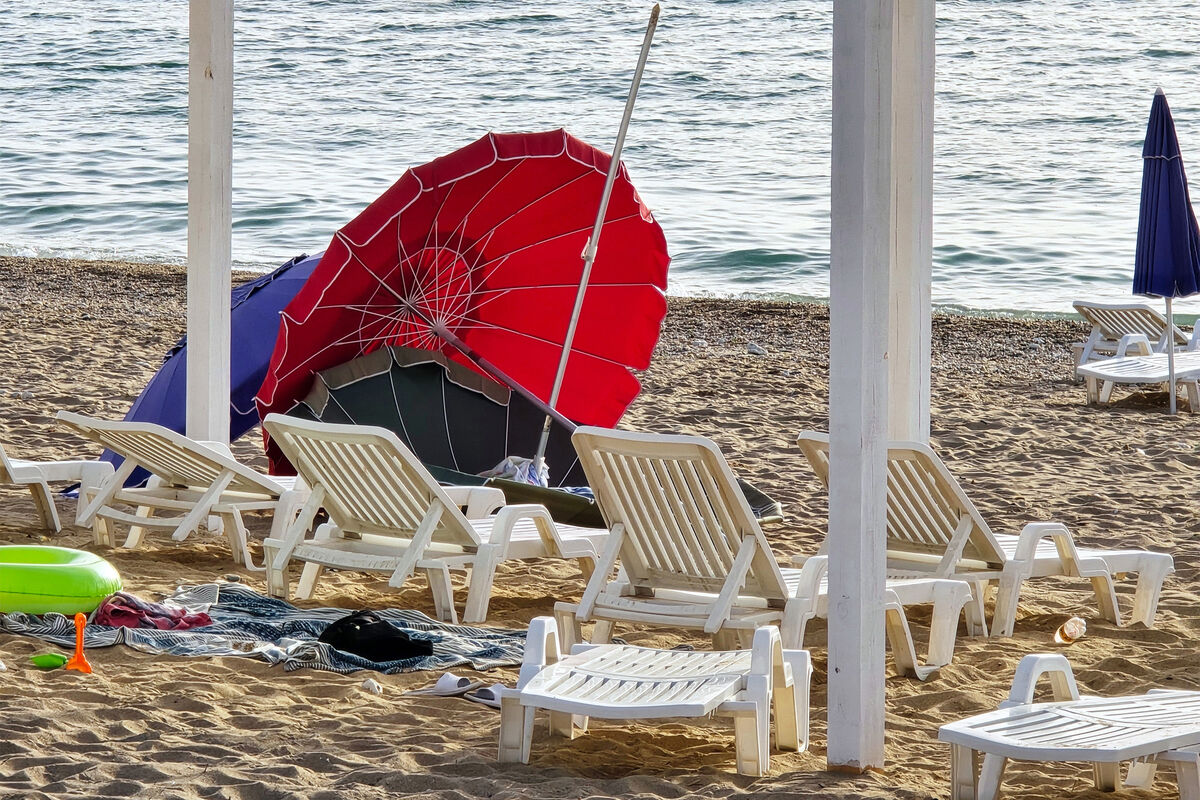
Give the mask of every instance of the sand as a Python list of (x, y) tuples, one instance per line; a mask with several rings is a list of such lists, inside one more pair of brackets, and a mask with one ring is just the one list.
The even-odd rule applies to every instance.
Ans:
[[(1080, 322), (936, 315), (934, 322), (933, 443), (996, 530), (1016, 533), (1027, 521), (1060, 519), (1086, 544), (1156, 548), (1175, 554), (1177, 571), (1161, 598), (1158, 627), (1121, 629), (1100, 619), (1085, 581), (1045, 578), (1026, 588), (1013, 639), (960, 639), (953, 663), (924, 683), (890, 674), (887, 683), (887, 765), (876, 773), (845, 775), (825, 771), (826, 667), (823, 625), (814, 626), (813, 745), (805, 754), (774, 753), (770, 776), (755, 780), (735, 774), (729, 722), (647, 725), (597, 723), (588, 735), (571, 742), (538, 734), (530, 766), (496, 764), (497, 711), (456, 699), (410, 699), (400, 693), (430, 683), (438, 676), (288, 672), (246, 659), (190, 659), (147, 656), (123, 647), (91, 650), (94, 675), (33, 670), (27, 656), (55, 648), (29, 638), (0, 637), (0, 797), (274, 798), (493, 797), (753, 797), (920, 798), (948, 796), (948, 749), (935, 740), (939, 724), (991, 708), (1006, 695), (1015, 663), (1026, 653), (1057, 650), (1070, 656), (1084, 692), (1133, 693), (1154, 686), (1197, 688), (1198, 560), (1191, 545), (1200, 529), (1196, 503), (1197, 417), (1164, 415), (1165, 395), (1119, 390), (1113, 407), (1087, 407), (1083, 386), (1070, 381), (1069, 345), (1085, 335)], [(624, 424), (633, 429), (700, 433), (719, 441), (736, 469), (784, 503), (787, 519), (766, 532), (780, 555), (815, 551), (824, 533), (827, 509), (824, 493), (792, 443), (799, 430), (825, 427), (828, 380), (828, 309), (820, 306), (673, 298), (659, 350)], [(117, 419), (185, 328), (183, 271), (174, 266), (0, 258), (0, 441), (11, 455), (47, 459), (93, 453), (52, 421), (58, 408)], [(38, 529), (28, 494), (7, 488), (0, 491), (0, 543), (56, 543), (98, 550), (119, 568), (129, 590), (154, 600), (183, 583), (207, 582), (231, 573), (262, 590), (261, 574), (234, 568), (224, 540), (202, 536), (175, 546), (158, 537), (140, 551), (93, 548), (89, 531), (68, 527), (56, 537)], [(516, 628), (582, 591), (582, 580), (570, 564), (539, 562), (500, 567), (489, 623)], [(338, 572), (321, 582), (313, 606), (406, 607), (433, 613), (422, 581), (395, 592), (380, 578)], [(1090, 771), (1077, 765), (1015, 765), (1005, 780), (1011, 797), (1092, 797)], [(1053, 629), (1074, 613), (1087, 618), (1088, 635), (1067, 649), (1052, 644)], [(623, 629), (630, 641), (662, 645), (699, 639)], [(246, 461), (264, 464), (254, 436), (235, 448)], [(487, 682), (514, 681), (515, 669), (484, 673)], [(384, 685), (381, 697), (360, 688), (369, 675)], [(765, 357), (747, 353), (749, 340), (767, 349)], [(73, 503), (60, 500), (60, 515), (72, 519)], [(1169, 773), (1154, 788), (1173, 793)], [(254, 520), (253, 534), (266, 534), (266, 520)], [(928, 618), (913, 614), (918, 631)]]

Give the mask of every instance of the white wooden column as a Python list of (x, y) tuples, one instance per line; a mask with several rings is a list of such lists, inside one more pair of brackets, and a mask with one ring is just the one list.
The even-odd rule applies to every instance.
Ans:
[(189, 37), (188, 177), (187, 389), (186, 430), (191, 438), (228, 443), (229, 437), (230, 367), (230, 322), (232, 193), (233, 0), (190, 0)]
[(930, 391), (932, 219), (935, 26), (935, 0), (902, 0), (896, 3), (896, 27), (893, 48), (893, 149), (895, 233), (892, 252), (889, 357), (889, 435), (891, 439), (928, 442), (930, 433)]
[(889, 263), (893, 234), (891, 71), (895, 0), (837, 0), (833, 5), (833, 87), (830, 378), (830, 437), (829, 594), (828, 763), (831, 768), (858, 770), (883, 766), (885, 679), (883, 596), (885, 573), (885, 496)]

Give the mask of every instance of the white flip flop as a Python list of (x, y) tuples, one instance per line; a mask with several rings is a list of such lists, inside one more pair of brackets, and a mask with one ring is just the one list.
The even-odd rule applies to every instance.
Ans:
[(501, 707), (500, 692), (508, 688), (502, 684), (494, 684), (493, 686), (481, 688), (473, 692), (469, 692), (463, 695), (465, 699), (498, 709)]
[(404, 692), (406, 696), (423, 696), (456, 697), (483, 686), (483, 681), (472, 681), (468, 678), (458, 676), (451, 672), (447, 672), (440, 676), (433, 686)]

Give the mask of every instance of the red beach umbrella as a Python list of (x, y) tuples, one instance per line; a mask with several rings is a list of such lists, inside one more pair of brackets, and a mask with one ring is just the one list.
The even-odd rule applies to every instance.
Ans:
[[(384, 194), (338, 232), (308, 282), (285, 309), (270, 365), (256, 400), (260, 414), (286, 411), (309, 391), (314, 373), (390, 345), (442, 351), (451, 359), (498, 377), (545, 403), (549, 398), (583, 269), (582, 254), (594, 222), (610, 162), (609, 156), (561, 130), (528, 134), (492, 134), (428, 164), (409, 170)], [(641, 388), (631, 370), (647, 368), (666, 311), (665, 292), (669, 258), (663, 233), (620, 166), (604, 220), (602, 245), (594, 263), (555, 411), (579, 423), (613, 427)], [(285, 468), (285, 461), (268, 445), (273, 468)]]

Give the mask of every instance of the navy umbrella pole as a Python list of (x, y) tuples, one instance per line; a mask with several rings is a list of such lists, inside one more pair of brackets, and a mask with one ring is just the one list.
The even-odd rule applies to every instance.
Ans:
[(1143, 149), (1143, 174), (1133, 286), (1133, 294), (1163, 297), (1166, 303), (1167, 331), (1164, 341), (1168, 358), (1170, 413), (1176, 413), (1176, 390), (1174, 366), (1174, 325), (1172, 313), (1172, 298), (1189, 296), (1200, 292), (1200, 230), (1192, 207), (1174, 122), (1164, 93), (1160, 87), (1155, 93)]

